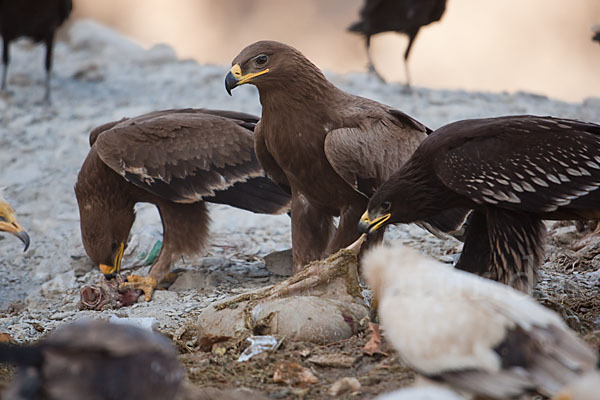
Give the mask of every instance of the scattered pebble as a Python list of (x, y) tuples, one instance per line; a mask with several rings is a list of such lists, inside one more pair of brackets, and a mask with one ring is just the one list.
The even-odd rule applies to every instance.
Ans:
[(355, 392), (360, 391), (361, 385), (357, 378), (353, 377), (345, 377), (336, 381), (328, 390), (328, 395), (333, 396), (338, 396), (350, 392)]
[(322, 367), (341, 368), (351, 368), (353, 364), (357, 361), (357, 357), (340, 354), (327, 354), (323, 355), (318, 355), (312, 356), (307, 360), (314, 364)]
[(310, 369), (303, 367), (299, 364), (294, 362), (283, 362), (277, 365), (273, 377), (273, 381), (276, 383), (281, 383), (290, 386), (303, 386), (318, 383), (318, 379)]

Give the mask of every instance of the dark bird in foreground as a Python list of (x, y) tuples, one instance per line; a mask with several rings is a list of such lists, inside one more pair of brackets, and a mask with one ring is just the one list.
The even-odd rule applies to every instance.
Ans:
[(186, 374), (178, 359), (176, 350), (169, 340), (159, 334), (129, 325), (110, 323), (98, 320), (71, 324), (59, 327), (40, 343), (32, 346), (20, 346), (0, 344), (0, 362), (18, 366), (15, 378), (3, 398), (14, 400), (109, 400), (126, 399), (137, 400), (172, 399), (180, 390)]
[(375, 68), (370, 55), (370, 44), (371, 36), (380, 33), (393, 31), (406, 34), (408, 38), (408, 44), (404, 54), (404, 60), (406, 76), (406, 85), (410, 87), (410, 77), (408, 65), (408, 58), (414, 41), (421, 27), (440, 20), (446, 9), (446, 0), (366, 0), (364, 5), (360, 12), (361, 19), (349, 27), (349, 31), (360, 33), (365, 37), (369, 72), (374, 73), (381, 81), (385, 81)]
[[(254, 142), (257, 157), (269, 177), (278, 184), (291, 187), (292, 197), (292, 244), (295, 273), (311, 261), (320, 259), (354, 242), (359, 236), (356, 226), (371, 194), (405, 162), (431, 130), (402, 112), (375, 101), (347, 93), (337, 88), (326, 79), (320, 70), (297, 50), (288, 45), (271, 41), (259, 41), (245, 48), (234, 60), (225, 81), (227, 92), (243, 84), (253, 84), (258, 88), (263, 115), (256, 128)], [(436, 229), (451, 230), (465, 218), (463, 214), (431, 218), (427, 222)], [(337, 229), (333, 223), (333, 218), (339, 216)]]
[[(378, 303), (378, 313), (385, 337), (398, 352), (401, 359), (418, 372), (438, 382), (443, 382), (462, 392), (487, 398), (503, 400), (534, 392), (548, 396), (562, 394), (557, 399), (579, 400), (596, 398), (600, 389), (600, 376), (596, 370), (597, 352), (585, 344), (556, 313), (538, 304), (534, 299), (507, 286), (458, 270), (422, 255), (407, 247), (386, 248), (381, 246), (366, 254), (363, 260), (363, 274)], [(592, 385), (595, 396), (578, 397), (580, 385)], [(564, 385), (570, 385), (569, 390), (563, 390)]]
[(46, 47), (45, 68), (46, 72), (45, 93), (45, 100), (50, 101), (50, 78), (52, 66), (53, 49), (55, 32), (58, 28), (68, 17), (72, 10), (72, 0), (0, 0), (0, 33), (3, 39), (2, 59), (3, 67), (1, 89), (5, 90), (6, 86), (7, 71), (10, 60), (9, 49), (10, 42), (20, 37), (27, 37), (36, 42), (44, 42)]
[(594, 34), (592, 38), (592, 40), (597, 42), (600, 43), (600, 25), (596, 25), (592, 27), (592, 30)]
[(80, 213), (82, 240), (87, 253), (108, 278), (119, 272), (121, 261), (131, 227), (135, 219), (134, 203), (143, 202), (157, 205), (163, 225), (163, 243), (159, 256), (146, 277), (130, 275), (124, 287), (144, 290), (146, 300), (150, 300), (153, 290), (170, 269), (172, 263), (182, 255), (199, 253), (205, 245), (208, 234), (209, 218), (205, 202), (225, 204), (258, 213), (273, 214), (289, 211), (290, 196), (266, 177), (256, 158), (253, 148), (253, 130), (258, 119), (251, 115), (236, 112), (195, 109), (159, 111), (106, 124), (94, 129), (90, 134), (91, 149), (79, 173), (75, 188)]
[(9, 203), (4, 200), (0, 194), (0, 230), (11, 234), (17, 237), (23, 242), (25, 246), (24, 251), (28, 249), (30, 243), (30, 239), (28, 234), (21, 226), (17, 221), (16, 214), (14, 210)]
[(539, 116), (507, 116), (496, 118), (465, 120), (449, 124), (430, 134), (404, 166), (382, 185), (372, 197), (360, 225), (361, 231), (374, 231), (385, 224), (417, 221), (455, 207), (468, 207), (473, 209), (466, 231), (464, 246), (457, 268), (482, 275), (525, 291), (530, 290), (535, 283), (536, 270), (543, 258), (544, 220), (600, 219), (600, 125), (573, 120)]

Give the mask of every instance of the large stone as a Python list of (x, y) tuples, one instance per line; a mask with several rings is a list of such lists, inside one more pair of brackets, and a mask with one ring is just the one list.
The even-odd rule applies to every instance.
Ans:
[(369, 311), (360, 293), (357, 270), (357, 259), (354, 250), (343, 249), (324, 260), (311, 263), (300, 273), (276, 285), (257, 290), (228, 299), (218, 304), (210, 306), (201, 313), (199, 320), (199, 341), (210, 342), (214, 338), (222, 339), (253, 335), (279, 335), (295, 341), (308, 341), (320, 344), (335, 342), (349, 337), (357, 333), (362, 327), (361, 321), (368, 317)]
[(216, 280), (214, 276), (201, 271), (187, 270), (177, 277), (177, 278), (169, 288), (170, 291), (196, 290), (201, 291), (212, 291), (216, 286)]
[(293, 276), (293, 257), (291, 249), (284, 250), (273, 252), (265, 256), (264, 259), (267, 270), (276, 275), (283, 276)]

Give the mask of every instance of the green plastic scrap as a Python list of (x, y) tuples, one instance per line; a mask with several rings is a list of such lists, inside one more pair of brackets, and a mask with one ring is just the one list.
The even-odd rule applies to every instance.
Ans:
[[(144, 265), (148, 265), (154, 262), (155, 258), (156, 259), (160, 252), (162, 245), (162, 240), (157, 240), (148, 254), (144, 261)], [(143, 258), (147, 255), (143, 252), (140, 256), (140, 258)]]

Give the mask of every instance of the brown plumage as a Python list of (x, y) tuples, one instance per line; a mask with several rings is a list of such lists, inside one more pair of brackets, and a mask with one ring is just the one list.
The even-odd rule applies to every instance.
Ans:
[[(378, 301), (378, 313), (384, 336), (394, 347), (403, 361), (418, 372), (439, 382), (443, 382), (462, 392), (483, 397), (502, 400), (517, 398), (521, 395), (534, 392), (549, 396), (556, 395), (565, 385), (570, 384), (574, 394), (586, 383), (576, 381), (589, 374), (599, 377), (596, 365), (598, 354), (577, 336), (556, 313), (540, 305), (532, 298), (504, 285), (461, 271), (422, 255), (407, 247), (386, 248), (381, 246), (366, 254), (363, 260), (363, 274)], [(560, 397), (569, 400), (585, 399), (576, 397)]]
[(59, 327), (40, 343), (30, 347), (0, 344), (0, 362), (17, 365), (18, 369), (14, 380), (3, 398), (15, 400), (75, 400), (88, 399), (92, 400), (125, 399), (137, 400), (170, 399), (182, 391), (182, 384), (185, 377), (185, 372), (178, 359), (176, 350), (169, 340), (158, 334), (132, 326), (121, 324), (113, 324), (99, 320), (74, 323)]
[(440, 20), (446, 8), (446, 0), (366, 0), (364, 5), (360, 12), (361, 19), (349, 27), (349, 31), (360, 33), (365, 37), (369, 72), (373, 73), (382, 81), (384, 80), (374, 67), (370, 54), (370, 42), (371, 36), (380, 33), (392, 31), (406, 34), (408, 38), (408, 44), (404, 54), (404, 60), (407, 86), (411, 85), (408, 64), (408, 58), (414, 41), (421, 27)]
[(45, 100), (50, 100), (50, 78), (52, 66), (52, 58), (55, 32), (58, 28), (68, 17), (72, 10), (72, 0), (0, 0), (0, 33), (3, 39), (2, 62), (3, 60), (2, 91), (6, 88), (7, 69), (10, 60), (9, 51), (10, 42), (20, 37), (27, 37), (37, 42), (44, 42), (46, 49), (45, 65), (46, 75)]
[(266, 177), (255, 156), (253, 149), (253, 130), (258, 118), (251, 115), (236, 112), (195, 109), (159, 111), (103, 125), (90, 132), (91, 149), (80, 171), (75, 188), (80, 213), (83, 244), (89, 257), (100, 265), (101, 271), (109, 276), (119, 271), (122, 254), (134, 219), (134, 203), (143, 202), (157, 205), (163, 225), (163, 245), (159, 256), (147, 277), (129, 276), (127, 286), (143, 290), (148, 301), (153, 289), (169, 270), (172, 263), (182, 255), (200, 253), (206, 242), (209, 221), (205, 201), (226, 204), (254, 212), (272, 214), (288, 211), (290, 196)]
[[(291, 46), (271, 41), (261, 41), (246, 47), (233, 61), (233, 67), (226, 78), (226, 89), (230, 92), (234, 87), (247, 83), (255, 85), (258, 89), (262, 106), (262, 116), (255, 133), (255, 148), (258, 159), (269, 176), (277, 183), (292, 187), (292, 237), (294, 266), (296, 272), (304, 265), (347, 246), (359, 237), (356, 226), (370, 195), (409, 157), (430, 130), (420, 123), (402, 112), (380, 103), (344, 92), (329, 82), (318, 68)], [(431, 223), (437, 228), (448, 221), (431, 219)], [(340, 217), (337, 229), (333, 225), (334, 216)]]
[(12, 207), (7, 201), (2, 198), (2, 194), (0, 192), (0, 231), (6, 232), (11, 234), (17, 237), (23, 242), (25, 246), (24, 251), (28, 249), (30, 243), (30, 239), (28, 234), (21, 226), (18, 222), (16, 217), (16, 213)]
[(543, 257), (544, 219), (600, 219), (600, 125), (573, 120), (532, 116), (509, 116), (496, 118), (465, 120), (449, 124), (437, 130), (426, 139), (402, 168), (380, 187), (372, 197), (360, 228), (372, 231), (385, 224), (414, 222), (455, 207), (468, 207), (474, 209), (467, 228), (463, 252), (457, 264), (458, 268), (483, 275), (526, 291), (534, 284), (536, 270)]

